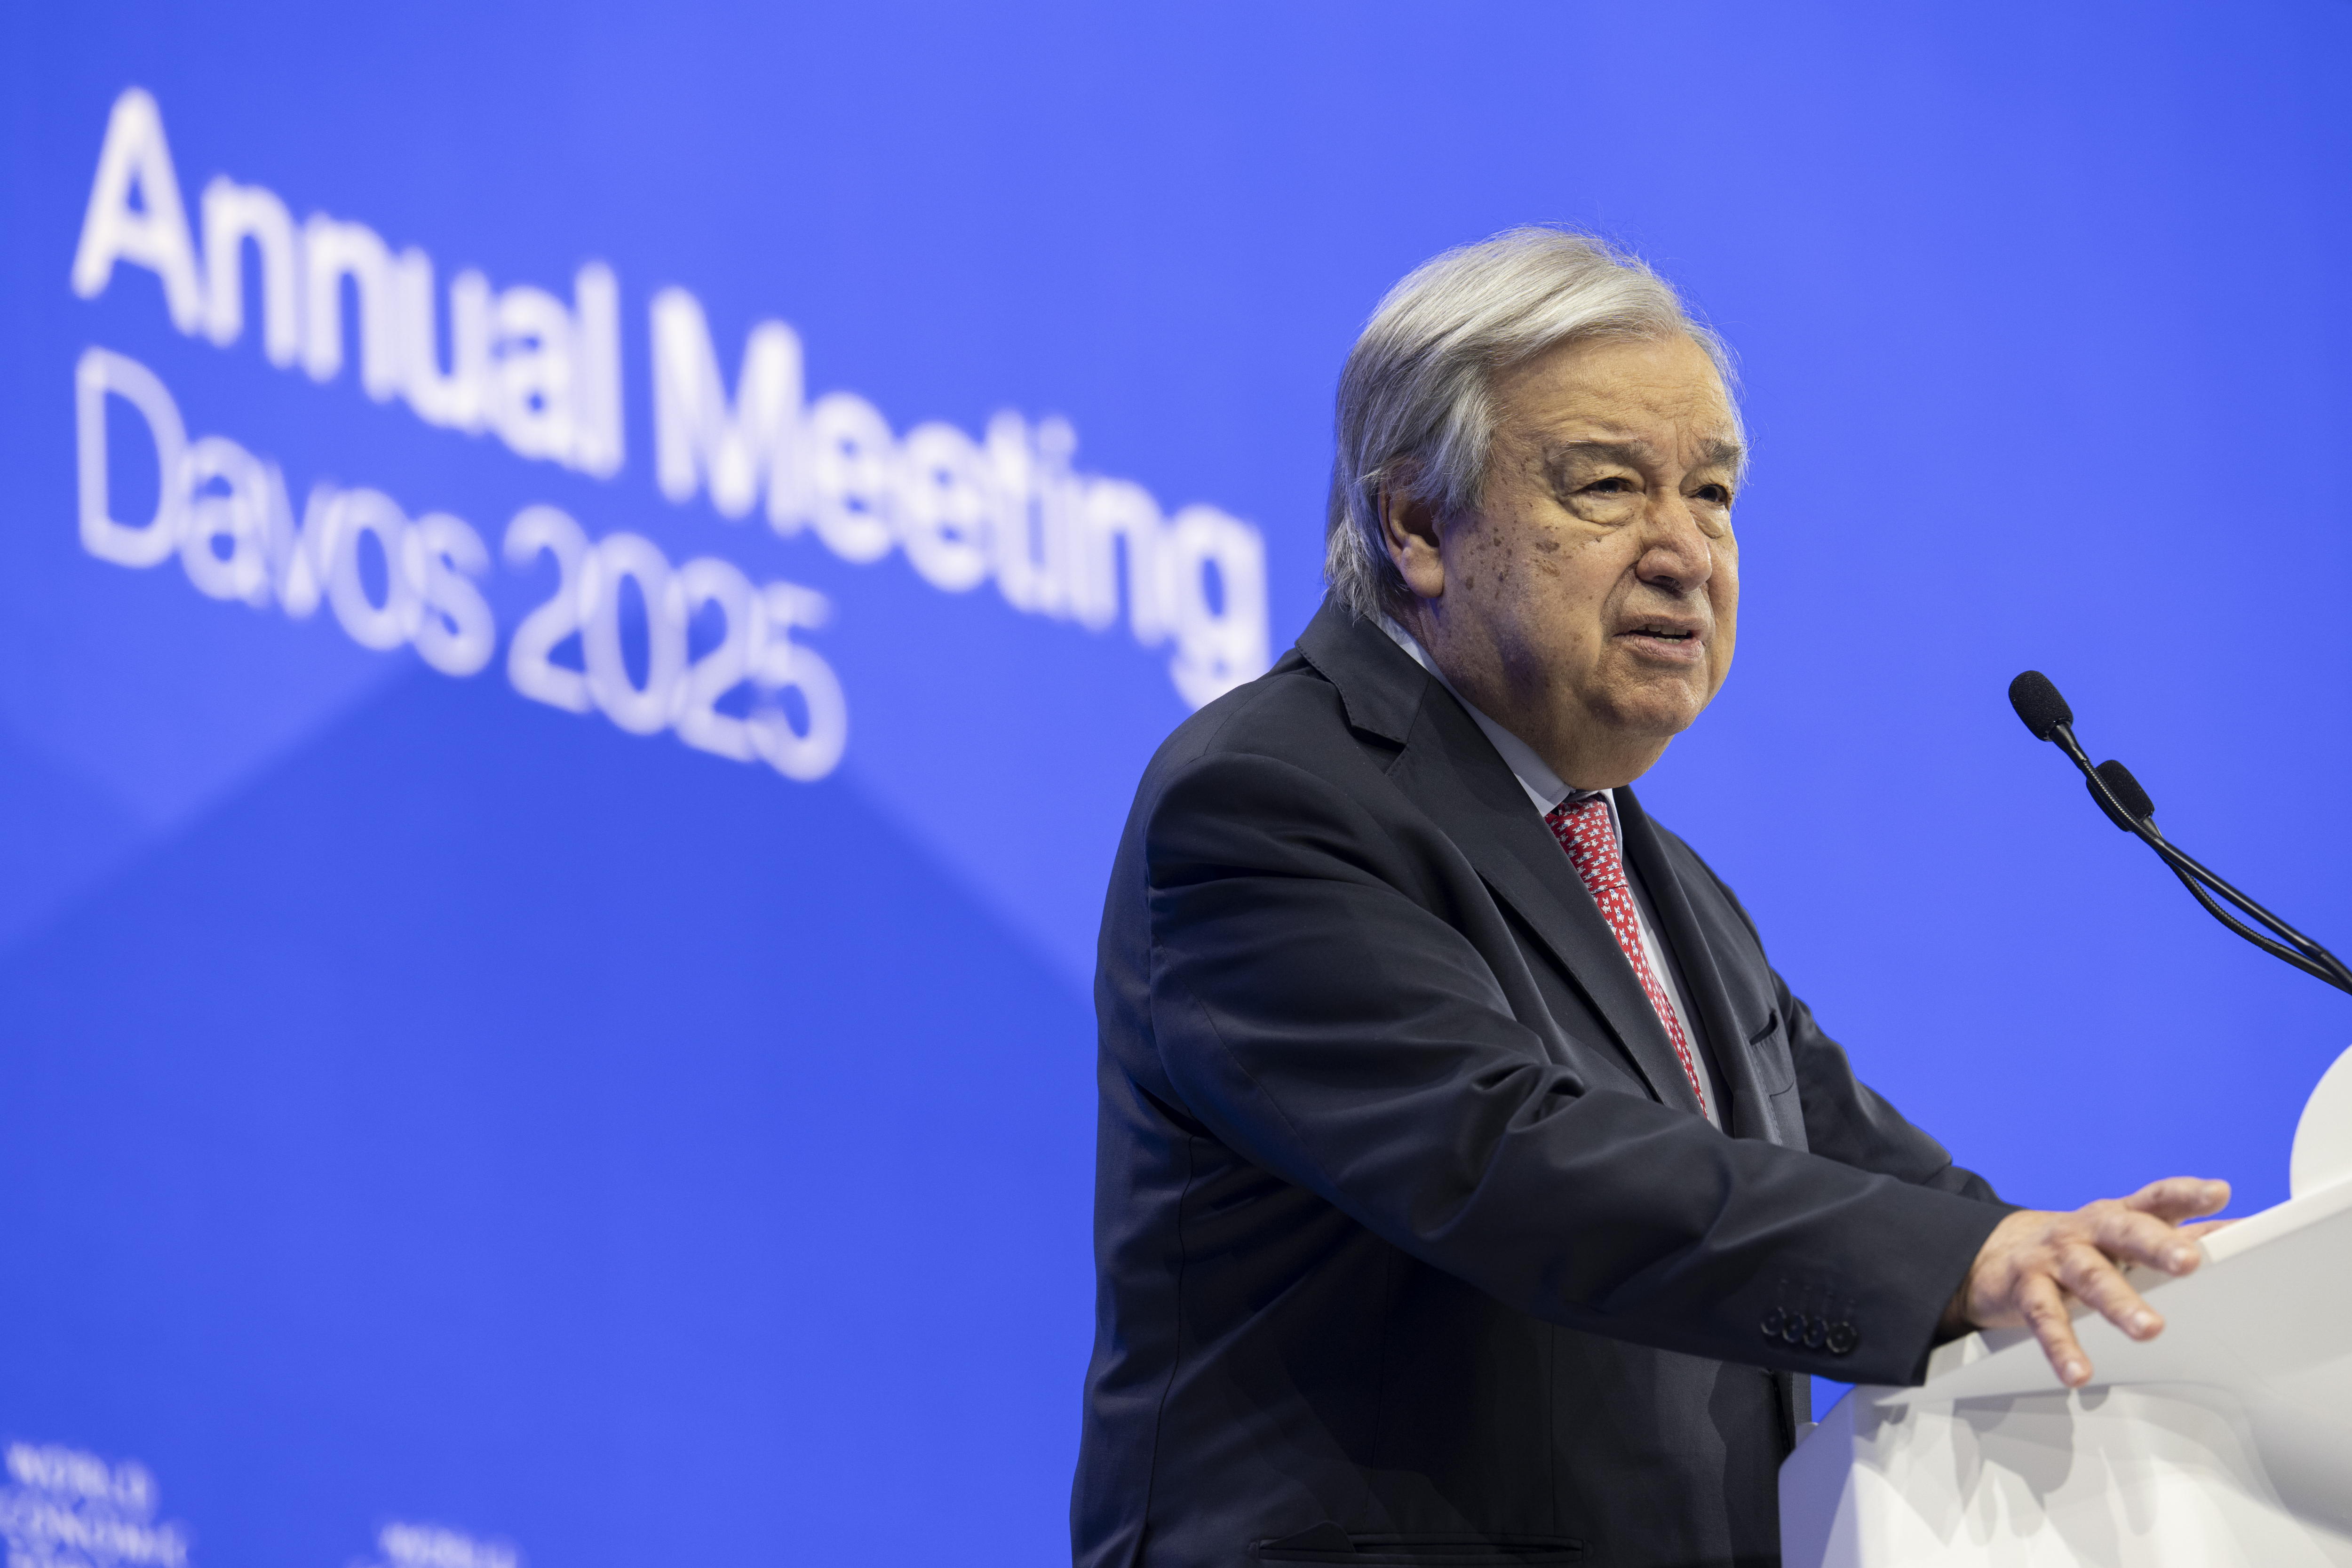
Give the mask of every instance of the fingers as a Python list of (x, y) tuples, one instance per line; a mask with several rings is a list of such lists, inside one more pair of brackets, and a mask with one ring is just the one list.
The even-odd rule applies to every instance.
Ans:
[(2163, 1321), (2102, 1252), (2087, 1244), (2066, 1248), (2058, 1260), (2057, 1275), (2065, 1289), (2101, 1313), (2133, 1339), (2146, 1341), (2162, 1331)]
[(2227, 1205), (2231, 1192), (2227, 1182), (2189, 1177), (2174, 1177), (2153, 1183), (2122, 1201), (2123, 1206), (2174, 1223), (2217, 1212)]
[(2091, 1377), (2091, 1365), (2074, 1332), (2059, 1287), (2047, 1276), (2036, 1274), (2020, 1280), (2017, 1301), (2026, 1324), (2035, 1337), (2063, 1384), (2070, 1388), (2080, 1387)]
[(2201, 1257), (2193, 1239), (2155, 1215), (2119, 1204), (2100, 1204), (2083, 1212), (2091, 1221), (2092, 1239), (2099, 1249), (2118, 1261), (2142, 1264), (2177, 1276), (2194, 1270)]
[(2160, 1334), (2165, 1321), (2125, 1276), (2121, 1267), (2138, 1264), (2178, 1276), (2193, 1271), (2203, 1259), (2200, 1238), (2230, 1222), (2179, 1223), (2225, 1207), (2231, 1194), (2225, 1183), (2175, 1177), (2151, 1184), (2127, 1199), (2101, 1201), (2069, 1214), (2018, 1210), (2002, 1220), (1985, 1242), (1949, 1313), (1957, 1326), (1994, 1327), (2022, 1323), (2033, 1335), (2064, 1387), (2084, 1387), (2095, 1372), (2069, 1318), (2070, 1302), (2080, 1300), (2137, 1342)]
[(2240, 1223), (2236, 1218), (2200, 1221), (2184, 1226), (2180, 1229), (2180, 1235), (2192, 1239), (2200, 1239)]

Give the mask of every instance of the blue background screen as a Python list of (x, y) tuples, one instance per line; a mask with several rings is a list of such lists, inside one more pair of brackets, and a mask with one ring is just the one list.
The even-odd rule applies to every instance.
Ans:
[[(1112, 847), (1145, 759), (1183, 715), (1286, 648), (1316, 607), (1335, 372), (1380, 294), (1433, 252), (1529, 220), (1591, 228), (1649, 258), (1735, 345), (1756, 458), (1742, 510), (1745, 635), (1725, 694), (1640, 788), (1742, 895), (1779, 966), (1882, 1090), (2018, 1202), (2067, 1206), (2180, 1171), (2231, 1178), (2242, 1214), (2279, 1200), (2301, 1100), (2352, 1030), (2340, 998), (2218, 931), (2007, 710), (2009, 677), (2038, 666), (2072, 697), (2094, 754), (2128, 760), (2174, 836), (2326, 940), (2347, 941), (2347, 300), (2350, 8), (2330, 0), (2224, 5), (1531, 5), (173, 6), (5, 3), (0, 20), (0, 1375), (1, 1490), (118, 1521), (110, 1562), (280, 1568), (619, 1568), (643, 1561), (1049, 1563), (1060, 1555), (1091, 1312), (1092, 943)], [(100, 1561), (12, 1504), (9, 1547), (31, 1562)]]

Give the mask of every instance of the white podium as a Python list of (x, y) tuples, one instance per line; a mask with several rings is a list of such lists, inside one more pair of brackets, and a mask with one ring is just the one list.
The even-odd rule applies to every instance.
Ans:
[(2025, 1331), (1979, 1333), (1937, 1349), (1920, 1388), (1855, 1387), (1783, 1464), (1780, 1482), (1785, 1568), (2022, 1568), (2249, 1565), (2252, 1568), (2352, 1568), (2352, 1050), (2333, 1065), (2306, 1106), (2295, 1136), (2289, 1201), (2206, 1238), (2204, 1265), (2183, 1279), (2135, 1270), (2134, 1281), (2168, 1321), (2158, 1340), (2138, 1344), (2096, 1316), (2078, 1315), (2077, 1331), (2095, 1369), (2092, 1386), (2066, 1392)]

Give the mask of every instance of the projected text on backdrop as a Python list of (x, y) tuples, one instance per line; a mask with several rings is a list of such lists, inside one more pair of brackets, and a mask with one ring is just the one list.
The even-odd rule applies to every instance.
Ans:
[[(1140, 647), (1170, 646), (1169, 678), (1195, 707), (1265, 668), (1268, 644), (1264, 544), (1255, 528), (1201, 503), (1168, 515), (1139, 484), (1076, 470), (1068, 422), (999, 414), (980, 440), (940, 421), (896, 436), (877, 408), (846, 390), (804, 399), (799, 337), (781, 321), (752, 329), (731, 395), (700, 303), (681, 287), (653, 297), (648, 316), (657, 487), (674, 503), (705, 497), (723, 520), (759, 514), (782, 537), (811, 532), (841, 561), (872, 564), (897, 552), (933, 588), (961, 594), (992, 579), (1011, 609), (1105, 631), (1121, 622)], [(299, 225), (274, 192), (216, 175), (203, 187), (192, 222), (152, 96), (131, 88), (110, 114), (70, 276), (77, 294), (96, 298), (125, 263), (155, 274), (175, 328), (228, 349), (246, 332), (247, 258), (257, 271), (261, 349), (271, 364), (330, 384), (346, 369), (346, 339), (356, 340), (358, 384), (377, 403), (401, 397), (425, 424), (470, 436), (495, 434), (514, 454), (607, 480), (625, 469), (619, 287), (611, 268), (593, 260), (577, 270), (569, 301), (530, 284), (496, 289), (476, 269), (450, 278), (444, 321), (432, 258), (414, 246), (395, 251), (365, 224), (315, 212)], [(135, 569), (177, 560), (198, 592), (305, 619), (325, 604), (353, 641), (377, 651), (409, 647), (443, 674), (469, 677), (490, 662), (500, 632), (478, 582), (493, 568), (491, 548), (473, 523), (440, 509), (413, 516), (383, 488), (317, 482), (297, 507), (279, 462), (236, 434), (192, 432), (173, 394), (145, 364), (117, 352), (90, 348), (75, 370), (81, 540), (93, 556)], [(598, 535), (552, 505), (518, 511), (498, 552), (512, 570), (554, 564), (550, 595), (512, 629), (506, 668), (520, 694), (740, 762), (765, 761), (793, 780), (830, 773), (848, 742), (851, 703), (813, 638), (832, 613), (824, 595), (785, 580), (757, 583), (722, 555), (672, 563), (654, 542), (625, 531)], [(159, 480), (152, 512), (121, 519), (112, 504), (110, 400), (137, 412)]]

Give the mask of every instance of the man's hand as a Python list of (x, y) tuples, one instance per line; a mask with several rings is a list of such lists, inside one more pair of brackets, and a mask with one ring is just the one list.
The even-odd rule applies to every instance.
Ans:
[(2124, 1199), (2097, 1201), (2074, 1212), (2021, 1210), (2008, 1216), (1990, 1234), (1945, 1314), (1945, 1328), (1954, 1335), (1972, 1328), (2026, 1326), (2032, 1331), (2063, 1384), (2074, 1388), (2087, 1383), (2094, 1370), (2070, 1326), (2069, 1298), (2084, 1301), (2136, 1340), (2150, 1340), (2162, 1331), (2163, 1320), (2125, 1279), (2118, 1264), (2143, 1264), (2177, 1276), (2191, 1272), (2202, 1258), (2196, 1238), (2231, 1222), (2181, 1223), (2220, 1210), (2230, 1201), (2227, 1183), (2183, 1177), (2159, 1181)]

